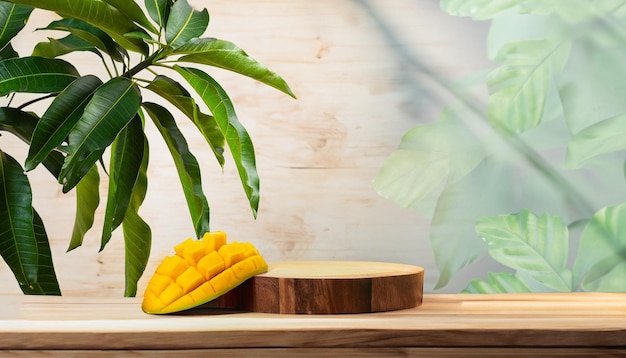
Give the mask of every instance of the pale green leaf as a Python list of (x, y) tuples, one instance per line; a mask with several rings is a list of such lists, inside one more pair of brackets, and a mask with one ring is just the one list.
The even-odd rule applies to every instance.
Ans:
[(126, 78), (117, 77), (108, 81), (98, 88), (85, 108), (83, 115), (69, 134), (69, 153), (63, 166), (59, 180), (63, 185), (64, 192), (70, 191), (91, 168), (94, 163), (100, 159), (105, 149), (112, 143), (119, 133), (132, 119), (136, 114), (141, 103), (141, 94), (136, 84)]
[(501, 272), (497, 273), (489, 273), (488, 276), (487, 281), (480, 279), (473, 279), (463, 291), (463, 293), (493, 294), (512, 293), (518, 293), (531, 292), (527, 285), (515, 275), (507, 272)]
[(232, 102), (224, 90), (214, 79), (204, 72), (193, 68), (186, 68), (176, 65), (174, 68), (191, 86), (201, 97), (214, 116), (230, 150), (236, 164), (242, 184), (254, 215), (256, 218), (259, 202), (259, 179), (257, 171), (254, 150), (252, 142), (247, 131), (239, 121), (235, 112)]
[(184, 137), (178, 128), (174, 119), (170, 112), (163, 107), (157, 104), (144, 101), (143, 106), (159, 130), (167, 145), (174, 160), (182, 186), (197, 237), (201, 238), (205, 233), (209, 231), (209, 220), (210, 216), (208, 203), (203, 191), (201, 180), (201, 171), (198, 163), (195, 157), (190, 151), (187, 143)]
[(609, 153), (626, 149), (626, 142), (624, 139), (626, 136), (626, 115), (620, 115), (605, 120), (592, 125), (575, 134), (568, 144), (565, 165), (567, 169), (574, 169), (582, 166), (590, 159), (602, 154)]
[(548, 40), (529, 40), (510, 43), (503, 46), (498, 53), (495, 60), (503, 65), (490, 72), (487, 81), (490, 93), (489, 104), (489, 118), (493, 126), (510, 133), (519, 133), (535, 127), (540, 123), (543, 116), (546, 99), (548, 95), (553, 77), (561, 71), (568, 57), (570, 49), (570, 43), (564, 41), (555, 43)]
[(4, 49), (14, 37), (18, 33), (23, 29), (33, 9), (31, 7), (12, 4), (5, 2), (0, 2), (0, 49)]
[(4, 0), (7, 2), (35, 7), (56, 12), (64, 17), (82, 20), (104, 31), (126, 49), (140, 53), (147, 54), (148, 50), (147, 45), (141, 40), (127, 38), (123, 35), (129, 32), (140, 31), (140, 28), (129, 18), (118, 10), (102, 0), (84, 0), (78, 1), (56, 0)]
[(610, 206), (602, 209), (595, 214), (583, 231), (574, 265), (575, 281), (585, 291), (626, 291), (626, 285), (624, 279), (626, 275), (626, 234), (626, 203), (615, 206)]
[(523, 271), (544, 285), (559, 291), (566, 292), (572, 291), (572, 272), (567, 268), (568, 236), (568, 229), (562, 223), (560, 218), (546, 214), (538, 217), (526, 209), (517, 214), (483, 217), (478, 220), (476, 227), (477, 234), (488, 244), (490, 256), (497, 261), (514, 269)]
[(109, 241), (112, 233), (122, 222), (130, 202), (133, 189), (139, 173), (144, 154), (144, 141), (145, 141), (141, 118), (137, 114), (131, 121), (119, 134), (111, 146), (111, 153), (107, 202), (102, 233), (100, 250), (103, 250), (105, 246)]
[(93, 227), (96, 210), (99, 206), (100, 200), (99, 188), (100, 178), (96, 164), (94, 165), (84, 177), (80, 180), (76, 186), (76, 210), (74, 224), (71, 239), (67, 251), (70, 251), (82, 245), (85, 234)]
[(27, 158), (25, 162), (25, 169), (28, 171), (33, 169), (54, 150), (60, 146), (67, 138), (72, 129), (81, 117), (86, 106), (96, 90), (102, 83), (100, 79), (92, 75), (88, 75), (79, 78), (66, 87), (66, 89), (57, 96), (45, 111), (41, 119), (37, 124), (32, 137)]
[(222, 68), (228, 70), (247, 76), (267, 85), (275, 88), (295, 98), (295, 96), (285, 81), (277, 74), (271, 71), (264, 65), (254, 59), (233, 43), (223, 40), (212, 38), (200, 38), (191, 40), (174, 50), (173, 55), (180, 54), (185, 54), (178, 61), (197, 63)]
[(129, 297), (135, 297), (137, 290), (137, 283), (144, 272), (148, 262), (151, 245), (152, 234), (149, 225), (139, 216), (138, 211), (145, 197), (147, 189), (147, 176), (148, 156), (149, 150), (147, 141), (144, 137), (144, 154), (138, 176), (134, 184), (131, 198), (122, 226), (124, 235), (125, 255), (125, 289), (124, 296)]
[(168, 44), (175, 48), (194, 38), (202, 36), (206, 30), (209, 22), (209, 15), (207, 10), (198, 11), (191, 7), (186, 0), (176, 0), (171, 8), (166, 25), (165, 37)]
[(454, 16), (467, 16), (471, 17), (475, 20), (485, 20), (494, 18), (502, 12), (517, 6), (520, 1), (518, 0), (441, 0), (440, 3), (441, 9)]
[(44, 93), (52, 93), (61, 91), (72, 82), (79, 77), (77, 70), (69, 63), (65, 61), (57, 59), (50, 59), (38, 57), (22, 57), (20, 58), (11, 58), (0, 61), (0, 96), (4, 96), (13, 92)]
[(162, 97), (175, 106), (193, 122), (202, 134), (212, 150), (221, 167), (225, 162), (223, 157), (225, 142), (224, 136), (221, 132), (214, 117), (206, 114), (202, 113), (195, 101), (187, 90), (177, 82), (170, 78), (165, 76), (159, 75), (151, 82), (146, 87)]

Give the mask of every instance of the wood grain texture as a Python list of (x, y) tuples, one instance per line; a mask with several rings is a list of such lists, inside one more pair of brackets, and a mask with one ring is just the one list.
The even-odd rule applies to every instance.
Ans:
[(210, 352), (239, 354), (274, 349), (258, 356), (287, 356), (291, 349), (305, 357), (325, 354), (329, 352), (351, 354), (355, 356), (412, 356), (425, 353), (441, 356), (461, 356), (465, 354), (510, 354), (520, 356), (532, 356), (537, 354), (572, 355), (618, 355), (624, 353), (626, 338), (626, 294), (579, 294), (456, 295), (425, 295), (421, 307), (406, 310), (354, 315), (289, 315), (258, 313), (239, 313), (225, 310), (201, 309), (186, 314), (159, 316), (143, 314), (138, 299), (110, 299), (67, 297), (38, 297), (4, 296), (0, 311), (0, 350), (21, 350), (64, 351), (68, 350), (151, 351), (202, 353)]

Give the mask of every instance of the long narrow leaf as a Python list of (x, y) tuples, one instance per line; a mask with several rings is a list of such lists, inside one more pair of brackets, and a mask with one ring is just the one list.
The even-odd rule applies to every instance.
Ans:
[(0, 50), (0, 60), (2, 60), (19, 57), (19, 55), (13, 48), (10, 43)]
[(67, 138), (72, 129), (82, 116), (84, 109), (98, 87), (102, 85), (102, 81), (98, 78), (91, 75), (87, 75), (78, 79), (73, 82), (62, 92), (53, 101), (45, 112), (35, 128), (31, 141), (27, 158), (25, 162), (25, 169), (28, 171), (33, 169), (55, 149), (61, 145)]
[(109, 175), (109, 183), (108, 192), (100, 250), (103, 250), (105, 246), (109, 241), (114, 230), (122, 223), (129, 204), (135, 183), (139, 174), (140, 168), (144, 154), (144, 137), (141, 118), (137, 114), (126, 127), (120, 133), (111, 147), (111, 157)]
[(165, 76), (159, 75), (146, 87), (165, 99), (175, 106), (189, 118), (190, 118), (203, 135), (213, 152), (221, 167), (225, 164), (223, 155), (225, 142), (224, 137), (220, 130), (214, 117), (201, 112), (198, 106), (187, 90), (177, 82), (170, 78)]
[[(18, 109), (6, 107), (0, 107), (0, 130), (4, 130), (12, 133), (30, 145), (36, 127), (40, 120), (37, 116), (31, 113), (22, 111)], [(54, 151), (47, 154), (43, 160), (42, 163), (55, 178), (58, 178), (65, 157), (61, 152)]]
[(23, 57), (19, 58), (12, 58), (0, 61), (0, 96), (4, 96), (13, 92), (44, 93), (49, 93), (60, 92), (73, 81), (79, 77), (77, 70), (68, 62), (58, 59), (50, 59), (38, 57)]
[(147, 54), (148, 48), (144, 42), (138, 39), (125, 38), (124, 34), (131, 32), (140, 31), (140, 28), (130, 19), (118, 10), (102, 0), (84, 0), (78, 1), (56, 0), (4, 0), (7, 2), (25, 5), (57, 12), (65, 17), (79, 19), (87, 22), (106, 32), (125, 48), (137, 52)]
[(167, 43), (174, 48), (180, 46), (192, 38), (200, 37), (205, 32), (209, 22), (209, 15), (207, 10), (198, 11), (191, 7), (186, 0), (178, 0), (172, 5), (166, 25), (166, 30), (165, 35)]
[(178, 59), (183, 62), (190, 62), (213, 66), (232, 71), (254, 79), (260, 82), (275, 88), (295, 98), (296, 97), (282, 77), (254, 59), (233, 43), (223, 40), (211, 38), (200, 38), (191, 40), (174, 50), (173, 55), (180, 54), (186, 54)]
[(224, 136), (236, 164), (243, 187), (254, 215), (256, 218), (259, 202), (259, 179), (256, 167), (254, 150), (252, 142), (246, 130), (239, 121), (235, 112), (232, 102), (224, 90), (212, 77), (200, 70), (175, 66), (175, 70), (188, 82), (201, 97), (204, 102), (212, 112)]
[(562, 224), (559, 217), (553, 217), (546, 214), (539, 218), (527, 210), (524, 210), (519, 214), (480, 218), (476, 226), (477, 234), (487, 242), (490, 256), (497, 261), (514, 269), (523, 271), (546, 286), (559, 291), (567, 292), (572, 291), (572, 272), (567, 268), (568, 236), (567, 227)]
[(24, 293), (30, 292), (35, 289), (31, 286), (37, 282), (39, 259), (37, 245), (33, 223), (33, 217), (32, 196), (30, 184), (23, 170), (17, 161), (6, 153), (0, 151), (0, 254), (12, 271)]
[(203, 192), (201, 181), (201, 173), (200, 168), (196, 159), (190, 151), (187, 143), (184, 137), (176, 125), (173, 117), (169, 111), (163, 107), (154, 103), (146, 102), (142, 104), (154, 122), (166, 143), (174, 160), (182, 186), (197, 237), (199, 238), (209, 231), (209, 208), (207, 200)]
[(52, 254), (50, 249), (48, 237), (42, 220), (38, 213), (33, 209), (33, 224), (35, 236), (37, 244), (38, 259), (38, 272), (37, 281), (31, 285), (34, 291), (27, 294), (48, 295), (55, 295), (60, 296), (61, 292), (52, 260)]
[(138, 111), (141, 101), (141, 95), (137, 86), (127, 78), (117, 77), (110, 80), (97, 89), (94, 95), (85, 108), (83, 115), (69, 135), (69, 154), (65, 162), (59, 179), (63, 186), (64, 193), (71, 190), (101, 156), (104, 151), (115, 139), (120, 131), (128, 124)]
[(172, 0), (145, 0), (144, 3), (150, 17), (161, 27), (165, 27), (169, 14), (172, 4)]
[(13, 37), (23, 29), (32, 11), (32, 7), (17, 5), (4, 2), (0, 2), (0, 49), (3, 49), (13, 38)]
[(147, 187), (147, 168), (149, 159), (148, 156), (149, 151), (147, 139), (143, 138), (144, 147), (143, 151), (144, 155), (142, 161), (140, 170), (133, 188), (131, 199), (122, 224), (124, 236), (125, 250), (125, 291), (124, 295), (127, 297), (135, 297), (137, 290), (137, 283), (145, 270), (148, 262), (151, 245), (151, 239), (152, 235), (150, 227), (138, 214), (139, 209), (145, 198)]
[(142, 26), (148, 30), (156, 34), (159, 32), (146, 17), (143, 11), (135, 1), (123, 0), (104, 0), (110, 5), (114, 7), (129, 18), (138, 24)]
[(99, 188), (100, 178), (97, 167), (94, 165), (90, 170), (76, 186), (76, 210), (74, 224), (70, 243), (67, 250), (68, 252), (82, 245), (85, 234), (92, 228), (94, 221), (96, 210), (100, 202)]
[(54, 58), (78, 51), (86, 51), (91, 52), (100, 57), (101, 61), (104, 59), (101, 53), (96, 48), (94, 45), (74, 35), (71, 34), (61, 39), (48, 38), (48, 42), (39, 42), (33, 49), (32, 56), (51, 58)]

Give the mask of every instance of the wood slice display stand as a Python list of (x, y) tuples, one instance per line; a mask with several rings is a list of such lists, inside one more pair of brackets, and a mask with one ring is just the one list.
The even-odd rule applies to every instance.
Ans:
[(422, 304), (424, 273), (424, 269), (416, 266), (377, 262), (349, 261), (302, 261), (298, 262), (279, 262), (269, 264), (268, 272), (254, 277), (225, 295), (210, 303), (209, 307), (241, 309), (254, 312), (292, 314), (330, 314), (379, 312), (413, 308)]

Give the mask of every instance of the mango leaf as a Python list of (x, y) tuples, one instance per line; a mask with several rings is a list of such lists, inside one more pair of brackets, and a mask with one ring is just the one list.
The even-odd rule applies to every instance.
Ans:
[(84, 21), (72, 18), (65, 18), (51, 22), (47, 27), (38, 30), (54, 30), (71, 32), (70, 34), (91, 44), (110, 56), (116, 61), (121, 62), (128, 57), (128, 53), (124, 49), (119, 47), (107, 33)]
[(235, 162), (246, 194), (255, 218), (256, 216), (259, 203), (259, 179), (256, 167), (254, 150), (252, 142), (246, 130), (239, 121), (235, 112), (232, 102), (224, 90), (212, 77), (200, 70), (191, 68), (186, 68), (175, 65), (174, 69), (191, 85), (211, 111), (217, 121), (218, 125), (224, 136)]
[(489, 273), (486, 281), (479, 279), (472, 280), (462, 292), (463, 293), (494, 294), (509, 293), (516, 293), (531, 292), (527, 285), (515, 275), (507, 272), (501, 272), (497, 273)]
[(606, 0), (598, 2), (589, 2), (585, 0), (553, 0), (549, 1), (537, 0), (525, 0), (520, 2), (520, 13), (525, 14), (532, 14), (543, 15), (556, 14), (571, 24), (575, 24), (602, 18), (606, 16), (610, 16), (623, 6), (622, 0)]
[(506, 10), (516, 7), (520, 0), (440, 0), (440, 8), (451, 15), (458, 16), (469, 16), (476, 20), (484, 20), (491, 19)]
[(148, 47), (142, 40), (127, 38), (123, 35), (129, 32), (140, 31), (140, 28), (129, 18), (118, 10), (102, 0), (85, 0), (77, 1), (55, 0), (4, 0), (7, 2), (35, 7), (56, 12), (64, 17), (72, 18), (82, 20), (104, 31), (122, 46), (127, 49), (147, 55), (148, 51)]
[(560, 218), (544, 214), (539, 218), (526, 209), (518, 214), (483, 217), (478, 220), (476, 227), (477, 234), (489, 245), (489, 255), (497, 261), (514, 269), (524, 271), (539, 282), (546, 286), (562, 292), (572, 292), (572, 272), (567, 268), (568, 236), (567, 227), (563, 225)]
[(372, 185), (377, 193), (404, 208), (418, 208), (419, 202), (431, 195), (437, 195), (442, 191), (444, 183), (451, 184), (459, 180), (472, 171), (480, 162), (483, 158), (484, 152), (480, 142), (472, 135), (470, 130), (459, 118), (459, 113), (456, 108), (451, 107), (445, 110), (438, 121), (430, 124), (419, 124), (408, 131), (403, 137), (398, 149), (388, 158), (379, 171)]
[(623, 138), (626, 134), (626, 115), (620, 115), (605, 120), (592, 125), (575, 134), (568, 144), (565, 162), (565, 167), (569, 169), (573, 169), (581, 167), (587, 161), (596, 156), (626, 149), (626, 143)]
[(143, 106), (157, 127), (168, 147), (175, 163), (197, 237), (201, 238), (205, 233), (209, 231), (209, 208), (207, 200), (203, 192), (201, 180), (201, 173), (200, 168), (196, 159), (190, 151), (187, 143), (184, 137), (178, 128), (174, 119), (170, 112), (163, 107), (157, 104), (144, 101)]
[(622, 292), (626, 291), (624, 280), (626, 273), (626, 240), (624, 234), (626, 227), (626, 203), (615, 206), (609, 206), (598, 211), (584, 229), (580, 239), (578, 252), (574, 264), (575, 281), (585, 291), (617, 291)]
[(143, 11), (135, 1), (121, 0), (104, 0), (105, 2), (119, 10), (122, 13), (135, 22), (153, 33), (158, 34), (158, 31), (146, 17)]
[(225, 162), (223, 154), (224, 150), (224, 137), (220, 130), (214, 117), (201, 112), (198, 106), (187, 90), (177, 82), (167, 76), (157, 75), (154, 80), (146, 86), (146, 88), (161, 96), (175, 106), (189, 118), (190, 118), (202, 134), (212, 150), (221, 167), (223, 167)]
[(63, 184), (63, 191), (66, 192), (72, 189), (85, 174), (90, 170), (92, 166), (102, 155), (105, 149), (112, 143), (119, 133), (132, 119), (138, 111), (141, 101), (141, 95), (137, 85), (127, 78), (117, 77), (110, 80), (99, 87), (85, 108), (83, 115), (69, 134), (69, 153), (65, 161), (58, 181)]
[(139, 173), (133, 187), (131, 198), (122, 226), (124, 235), (125, 253), (125, 297), (135, 297), (137, 290), (137, 283), (145, 270), (148, 262), (151, 245), (151, 230), (148, 224), (139, 216), (138, 211), (145, 198), (147, 187), (147, 177), (148, 155), (149, 151), (147, 139), (144, 136), (144, 141), (143, 157)]
[[(22, 111), (18, 109), (6, 107), (0, 107), (0, 130), (5, 130), (15, 135), (25, 142), (30, 144), (36, 127), (40, 120), (37, 116), (31, 113)], [(55, 151), (47, 154), (43, 160), (43, 164), (48, 170), (52, 174), (57, 178), (60, 172), (64, 159), (63, 154)]]
[[(13, 158), (0, 150), (0, 227), (4, 228), (0, 232), (0, 254), (11, 269), (21, 288), (25, 294), (45, 294), (39, 285), (39, 278), (40, 254), (46, 254), (44, 245), (39, 246), (42, 232), (40, 226), (35, 233), (34, 221), (35, 222), (30, 183), (19, 163)], [(45, 280), (50, 280), (50, 277), (41, 277)], [(41, 258), (44, 264), (47, 259)]]
[(19, 55), (13, 48), (10, 43), (0, 50), (0, 60), (3, 60), (11, 58), (15, 58), (19, 57)]
[(68, 62), (58, 59), (50, 59), (38, 57), (22, 57), (20, 58), (11, 58), (0, 61), (0, 96), (4, 96), (13, 92), (46, 93), (60, 92), (73, 81), (79, 77), (77, 70)]
[(265, 66), (249, 56), (240, 48), (230, 42), (218, 39), (210, 38), (196, 38), (189, 41), (174, 50), (173, 55), (182, 54), (186, 56), (179, 57), (179, 61), (197, 63), (217, 67), (228, 70), (247, 76), (279, 90), (295, 98), (295, 96), (285, 81), (277, 74), (271, 71)]
[(37, 124), (33, 133), (28, 155), (25, 162), (25, 168), (28, 172), (33, 169), (54, 150), (62, 144), (67, 138), (71, 130), (82, 116), (84, 109), (96, 90), (103, 83), (100, 79), (92, 75), (89, 75), (79, 78), (73, 82), (54, 99)]
[(48, 42), (40, 42), (33, 48), (32, 56), (51, 58), (57, 57), (77, 51), (88, 51), (93, 53), (100, 57), (102, 60), (104, 59), (101, 53), (97, 50), (95, 46), (88, 42), (72, 34), (60, 39), (48, 38)]
[(49, 295), (61, 296), (61, 292), (54, 267), (48, 238), (43, 221), (37, 212), (33, 208), (33, 224), (37, 247), (39, 260), (38, 261), (38, 278), (36, 283), (32, 284), (35, 292), (25, 292), (26, 294)]
[(74, 224), (71, 238), (69, 246), (67, 250), (68, 252), (82, 245), (85, 234), (92, 228), (94, 221), (96, 210), (100, 202), (99, 188), (100, 178), (96, 164), (94, 165), (82, 179), (76, 184), (76, 211)]
[(145, 0), (144, 3), (149, 15), (160, 27), (164, 27), (166, 24), (172, 4), (172, 0)]
[(172, 6), (168, 18), (165, 29), (165, 37), (168, 44), (175, 48), (182, 45), (190, 39), (202, 36), (206, 30), (209, 22), (209, 15), (207, 10), (197, 11), (188, 4), (187, 0), (176, 0)]
[(4, 49), (5, 47), (14, 37), (18, 33), (23, 29), (33, 9), (31, 7), (12, 4), (4, 2), (0, 2), (0, 49)]
[(512, 42), (503, 46), (496, 56), (495, 61), (503, 64), (489, 73), (487, 81), (490, 93), (489, 103), (488, 107), (490, 120), (493, 126), (510, 133), (519, 133), (535, 127), (541, 122), (544, 112), (545, 103), (550, 89), (552, 78), (561, 71), (568, 57), (570, 49), (570, 43), (565, 41), (555, 42), (547, 40), (528, 40)]
[(102, 251), (110, 239), (112, 232), (122, 223), (130, 201), (134, 185), (138, 175), (144, 154), (144, 137), (141, 118), (137, 114), (126, 127), (121, 131), (111, 147), (108, 194), (102, 234), (100, 251)]

